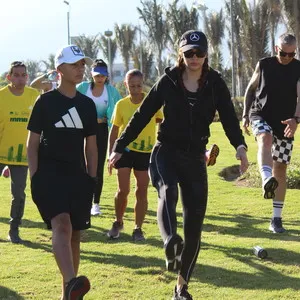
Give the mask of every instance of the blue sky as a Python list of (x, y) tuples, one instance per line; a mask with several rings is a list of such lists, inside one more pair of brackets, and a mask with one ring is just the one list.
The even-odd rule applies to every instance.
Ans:
[[(0, 62), (0, 73), (7, 71), (8, 67), (12, 61), (29, 59), (38, 60), (46, 59), (50, 53), (54, 53), (61, 47), (67, 44), (67, 12), (69, 7), (61, 0), (5, 0), (5, 5), (2, 5), (0, 12), (1, 35)], [(108, 29), (113, 29), (115, 23), (131, 23), (138, 26), (138, 15), (136, 7), (142, 7), (139, 0), (69, 0), (70, 6), (70, 28), (71, 36), (81, 35), (79, 34), (93, 35), (101, 33)], [(224, 4), (224, 0), (205, 0), (205, 5), (212, 10), (219, 11)], [(184, 2), (189, 8), (193, 4), (194, 0), (185, 0)], [(164, 0), (163, 3), (172, 2)]]

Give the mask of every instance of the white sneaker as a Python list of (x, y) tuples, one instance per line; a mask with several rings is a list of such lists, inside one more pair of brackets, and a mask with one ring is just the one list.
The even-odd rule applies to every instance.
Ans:
[(100, 208), (99, 204), (95, 204), (97, 203), (93, 204), (91, 211), (91, 215), (94, 216), (101, 215), (102, 213), (100, 209)]

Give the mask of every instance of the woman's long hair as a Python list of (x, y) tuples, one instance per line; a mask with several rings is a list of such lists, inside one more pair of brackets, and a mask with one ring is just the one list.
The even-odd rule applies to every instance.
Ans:
[[(96, 59), (93, 63), (91, 67), (91, 68), (100, 67), (106, 67), (107, 69), (107, 64), (101, 59)], [(91, 79), (91, 87), (92, 91), (95, 85), (95, 83), (93, 77)], [(105, 83), (106, 84), (110, 83), (109, 82), (109, 77), (107, 77)]]
[[(205, 82), (209, 71), (208, 58), (209, 57), (206, 57), (202, 67), (202, 72), (200, 77), (198, 80), (198, 89), (202, 88)], [(179, 50), (177, 62), (176, 66), (179, 68), (180, 76), (182, 79), (182, 75), (184, 71), (186, 68), (186, 66), (184, 62), (183, 53), (181, 50)]]

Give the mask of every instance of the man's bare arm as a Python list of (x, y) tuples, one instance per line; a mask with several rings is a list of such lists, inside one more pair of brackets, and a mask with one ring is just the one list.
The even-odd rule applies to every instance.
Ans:
[(243, 117), (245, 117), (249, 116), (249, 112), (252, 104), (255, 98), (255, 93), (259, 83), (260, 73), (259, 61), (257, 64), (254, 72), (247, 87), (244, 98), (244, 104)]

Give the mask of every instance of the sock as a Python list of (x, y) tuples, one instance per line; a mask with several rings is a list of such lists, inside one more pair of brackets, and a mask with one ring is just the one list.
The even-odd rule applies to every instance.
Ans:
[(260, 169), (260, 172), (263, 183), (267, 178), (272, 177), (272, 167), (271, 167), (267, 165), (262, 165)]
[(284, 203), (283, 201), (275, 200), (273, 200), (273, 218), (281, 218), (282, 212), (283, 207)]

